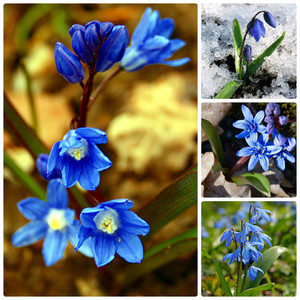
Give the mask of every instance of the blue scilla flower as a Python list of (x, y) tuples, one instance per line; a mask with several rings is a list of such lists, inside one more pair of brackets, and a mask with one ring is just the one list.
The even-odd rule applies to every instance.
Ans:
[(78, 243), (74, 250), (77, 251), (85, 240), (90, 237), (92, 241), (92, 249), (97, 267), (99, 267), (107, 264), (113, 260), (116, 252), (117, 253), (128, 262), (135, 263), (139, 263), (143, 258), (143, 247), (138, 235), (147, 235), (150, 229), (149, 225), (142, 219), (137, 216), (133, 211), (128, 210), (133, 207), (133, 202), (127, 199), (118, 199), (102, 203), (95, 207), (83, 209), (80, 216), (81, 222), (78, 235)]
[(228, 263), (230, 265), (235, 261), (238, 259), (240, 260), (240, 256), (241, 250), (240, 245), (237, 249), (237, 250), (232, 253), (230, 253), (226, 254), (222, 260), (223, 262), (227, 260), (227, 259), (229, 260)]
[(253, 245), (254, 243), (260, 251), (263, 249), (264, 245), (264, 240), (269, 246), (273, 246), (272, 245), (270, 241), (271, 240), (273, 240), (269, 236), (261, 232), (255, 232), (251, 237), (250, 241)]
[[(68, 239), (74, 242), (78, 231), (79, 221), (74, 219), (75, 213), (76, 212), (68, 208), (68, 195), (65, 187), (60, 179), (54, 179), (49, 182), (47, 190), (47, 202), (36, 198), (26, 198), (18, 203), (18, 209), (31, 222), (17, 230), (12, 237), (12, 242), (15, 247), (20, 247), (33, 244), (45, 237), (43, 244), (42, 254), (46, 265), (50, 266), (54, 264), (63, 257), (63, 254), (67, 244)], [(92, 256), (92, 253), (87, 242), (82, 249), (84, 254), (88, 256)]]
[(233, 229), (228, 229), (228, 230), (224, 232), (220, 240), (220, 242), (224, 242), (222, 241), (226, 240), (226, 247), (229, 247), (233, 239)]
[(260, 42), (259, 41), (261, 37), (265, 37), (266, 30), (265, 29), (264, 24), (261, 20), (257, 19), (254, 19), (256, 20), (250, 22), (247, 26), (247, 27), (251, 26), (249, 30), (250, 35), (254, 37), (256, 41), (256, 42)]
[(253, 261), (257, 262), (260, 255), (262, 258), (262, 255), (260, 251), (259, 251), (254, 247), (255, 243), (250, 243), (249, 241), (245, 241), (245, 242), (243, 245), (242, 256), (244, 263), (247, 263)]
[(99, 52), (96, 64), (96, 72), (103, 72), (111, 68), (115, 63), (120, 61), (123, 58), (125, 50), (128, 45), (129, 41), (129, 37), (128, 32), (126, 27), (122, 25), (115, 25), (111, 31), (108, 37), (102, 45)]
[(174, 20), (168, 18), (160, 19), (160, 13), (156, 10), (152, 12), (152, 10), (149, 6), (145, 11), (132, 36), (130, 46), (127, 48), (124, 56), (120, 63), (121, 67), (128, 72), (136, 71), (147, 65), (156, 64), (163, 64), (173, 66), (180, 66), (191, 60), (186, 58), (170, 61), (165, 61), (172, 56), (174, 52), (185, 46), (185, 42), (179, 39), (169, 39), (175, 27)]
[(267, 214), (272, 214), (272, 212), (266, 209), (255, 207), (254, 208), (254, 214), (250, 221), (251, 224), (255, 224), (257, 220), (258, 221), (262, 221), (260, 220), (263, 219), (268, 222), (272, 221), (271, 220), (269, 215)]
[(85, 190), (95, 190), (100, 182), (100, 171), (104, 170), (110, 167), (112, 163), (99, 149), (95, 144), (102, 144), (107, 142), (107, 138), (106, 133), (98, 129), (85, 127), (69, 131), (64, 137), (62, 141), (56, 142), (52, 148), (49, 157), (47, 165), (47, 174), (51, 174), (56, 167), (59, 166), (62, 175), (62, 179), (66, 187), (74, 186), (78, 182)]
[(274, 130), (273, 134), (274, 134), (273, 144), (279, 147), (280, 147), (280, 152), (277, 153), (273, 156), (275, 160), (277, 166), (281, 171), (285, 170), (285, 159), (291, 162), (291, 163), (295, 163), (295, 159), (294, 156), (289, 153), (289, 152), (293, 150), (296, 145), (296, 139), (294, 138), (285, 138), (280, 134), (278, 134), (278, 132)]
[(245, 140), (248, 143), (249, 147), (244, 147), (235, 154), (239, 157), (250, 156), (249, 162), (248, 165), (248, 169), (249, 171), (253, 169), (259, 160), (259, 162), (265, 172), (269, 169), (269, 157), (278, 153), (281, 151), (281, 147), (276, 146), (268, 143), (269, 135), (267, 134), (261, 134), (257, 141), (253, 140), (251, 137)]
[(47, 154), (41, 153), (38, 157), (36, 161), (36, 165), (39, 172), (42, 177), (48, 181), (53, 179), (60, 178), (62, 177), (61, 172), (59, 166), (57, 166), (49, 173), (47, 173), (47, 165), (49, 156)]
[(262, 232), (262, 229), (258, 226), (251, 224), (247, 222), (245, 222), (243, 226), (243, 227), (242, 231), (238, 234), (237, 235), (239, 240), (243, 243), (245, 243), (247, 237), (250, 236), (254, 233), (258, 232)]
[(253, 139), (252, 140), (256, 141), (258, 137), (258, 133), (264, 133), (266, 129), (265, 130), (265, 126), (260, 124), (263, 120), (264, 116), (264, 112), (262, 110), (257, 113), (254, 118), (250, 110), (247, 106), (243, 105), (242, 104), (241, 109), (245, 119), (236, 121), (232, 124), (235, 128), (242, 129), (244, 130), (239, 134), (235, 136), (238, 138), (247, 138), (251, 137)]
[(269, 25), (274, 28), (276, 28), (276, 21), (275, 17), (270, 13), (271, 12), (265, 11), (263, 15), (264, 17), (265, 22)]
[(84, 70), (79, 58), (74, 54), (60, 42), (57, 42), (54, 51), (54, 57), (57, 70), (65, 79), (71, 83), (78, 83), (82, 81), (84, 79), (85, 75)]
[(256, 281), (255, 280), (257, 276), (257, 271), (259, 271), (263, 273), (264, 274), (263, 270), (259, 268), (254, 266), (250, 266), (247, 271), (247, 275), (252, 281)]

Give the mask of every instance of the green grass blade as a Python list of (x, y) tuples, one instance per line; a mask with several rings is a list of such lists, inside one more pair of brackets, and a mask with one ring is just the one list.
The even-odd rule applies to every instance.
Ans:
[(214, 265), (215, 271), (216, 269), (217, 274), (219, 277), (221, 284), (221, 285), (226, 296), (232, 296), (232, 294), (228, 285), (223, 274), (220, 266), (218, 262), (210, 256), (209, 255), (205, 249), (203, 249), (203, 251), (204, 255), (212, 261)]
[(38, 197), (40, 199), (45, 200), (46, 198), (46, 192), (30, 175), (26, 173), (12, 160), (8, 154), (4, 151), (4, 165), (8, 167), (13, 173), (18, 180), (31, 192), (32, 192), (34, 196)]
[[(267, 273), (270, 268), (274, 262), (278, 259), (279, 256), (288, 251), (288, 249), (284, 247), (276, 246), (269, 248), (268, 250), (263, 253), (263, 258), (260, 257), (257, 263), (254, 263), (254, 267), (255, 266), (263, 270), (264, 273)], [(260, 283), (264, 275), (260, 272), (258, 270), (257, 275), (257, 276), (255, 281), (253, 281), (248, 277), (246, 280), (245, 286), (245, 290), (259, 286)]]
[(138, 213), (141, 218), (146, 220), (149, 225), (151, 229), (149, 234), (144, 238), (148, 238), (173, 219), (197, 203), (197, 171), (192, 171), (179, 177), (163, 190), (139, 211)]
[(264, 175), (257, 173), (246, 173), (241, 175), (237, 176), (231, 178), (233, 182), (234, 182), (238, 185), (236, 186), (250, 185), (257, 189), (260, 192), (266, 197), (270, 197), (270, 184), (268, 179)]
[(214, 126), (208, 121), (204, 119), (201, 119), (201, 125), (206, 134), (211, 146), (213, 152), (215, 156), (221, 164), (221, 165), (223, 168), (225, 163), (224, 158), (224, 153), (222, 143), (218, 134)]
[(230, 99), (234, 94), (237, 90), (243, 83), (238, 83), (234, 81), (231, 81), (227, 83), (216, 96), (215, 99)]
[(266, 57), (270, 56), (279, 46), (283, 40), (285, 35), (285, 31), (281, 36), (280, 38), (279, 38), (270, 46), (259, 56), (249, 65), (248, 74), (248, 76), (252, 76), (256, 71), (263, 63)]
[(235, 67), (236, 73), (238, 73), (239, 75), (240, 69), (240, 53), (242, 42), (242, 36), (240, 27), (239, 23), (237, 19), (234, 19), (232, 29), (232, 33), (234, 45), (235, 59)]
[(272, 289), (274, 285), (273, 283), (266, 283), (268, 284), (261, 285), (254, 288), (251, 288), (244, 291), (237, 296), (256, 296), (261, 292), (263, 291)]

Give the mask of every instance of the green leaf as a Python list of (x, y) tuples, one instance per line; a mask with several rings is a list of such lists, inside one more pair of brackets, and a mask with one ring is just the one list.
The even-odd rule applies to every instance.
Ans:
[[(260, 257), (257, 263), (254, 263), (254, 267), (255, 266), (263, 270), (264, 274), (265, 272), (266, 274), (274, 262), (278, 259), (279, 256), (288, 251), (288, 249), (284, 247), (276, 246), (269, 248), (268, 250), (263, 253), (263, 258)], [(260, 283), (264, 275), (260, 272), (258, 270), (257, 274), (256, 281), (252, 281), (248, 276), (245, 283), (245, 290), (259, 286)]]
[(261, 291), (268, 290), (272, 289), (272, 288), (274, 285), (274, 283), (268, 283), (263, 285), (262, 285), (252, 288), (246, 290), (239, 294), (238, 296), (257, 296)]
[(243, 83), (241, 81), (240, 83), (233, 81), (231, 81), (227, 83), (216, 96), (215, 99), (230, 99), (237, 90)]
[(259, 191), (264, 195), (268, 197), (270, 197), (270, 184), (268, 179), (264, 175), (257, 173), (244, 173), (246, 174), (239, 175), (231, 178), (233, 182), (234, 182), (238, 185), (236, 186), (250, 185), (257, 189)]
[(6, 94), (4, 94), (4, 111), (5, 129), (9, 131), (14, 137), (24, 145), (33, 157), (35, 160), (40, 153), (47, 153), (49, 152), (47, 148), (28, 124), (24, 120), (19, 114), (13, 106), (8, 99)]
[(138, 213), (141, 218), (146, 220), (149, 225), (151, 229), (149, 234), (143, 239), (147, 239), (161, 228), (166, 224), (179, 215), (197, 203), (197, 171), (191, 171), (186, 173), (179, 177), (163, 190), (139, 211)]
[(266, 57), (271, 55), (281, 43), (283, 40), (285, 35), (285, 31), (281, 36), (280, 38), (279, 38), (270, 46), (259, 56), (249, 65), (248, 74), (248, 76), (252, 76), (256, 71), (263, 63)]
[(242, 36), (240, 27), (239, 23), (237, 19), (234, 19), (232, 29), (233, 40), (234, 44), (235, 60), (235, 67), (236, 73), (238, 73), (239, 75), (240, 69), (240, 53), (242, 42)]
[(230, 289), (226, 281), (219, 264), (217, 261), (210, 256), (209, 255), (205, 249), (203, 247), (203, 252), (206, 257), (210, 259), (213, 263), (216, 271), (218, 275), (224, 292), (226, 296), (232, 296)]
[(46, 198), (46, 192), (30, 175), (26, 173), (12, 160), (8, 154), (4, 150), (4, 163), (13, 173), (20, 182), (31, 192), (37, 197), (40, 199), (45, 200)]
[(197, 237), (188, 237), (182, 240), (176, 241), (168, 245), (168, 247), (162, 247), (160, 251), (155, 251), (152, 256), (146, 258), (139, 264), (131, 264), (126, 266), (122, 272), (118, 271), (117, 280), (123, 288), (129, 286), (140, 277), (158, 268), (182, 255), (186, 254), (197, 249)]
[(206, 134), (210, 143), (212, 150), (215, 156), (224, 168), (224, 153), (221, 140), (214, 126), (208, 121), (204, 119), (201, 119), (201, 123), (202, 127)]

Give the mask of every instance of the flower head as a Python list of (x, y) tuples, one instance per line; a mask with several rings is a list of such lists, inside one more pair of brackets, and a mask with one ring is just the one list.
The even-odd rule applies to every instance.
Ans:
[(226, 240), (226, 247), (230, 246), (231, 243), (233, 239), (233, 235), (234, 233), (232, 229), (228, 229), (230, 230), (225, 231), (222, 236), (220, 240), (221, 243), (224, 240)]
[(280, 152), (281, 151), (281, 147), (275, 146), (271, 144), (271, 146), (268, 142), (269, 136), (268, 134), (261, 134), (257, 141), (254, 141), (251, 137), (245, 140), (248, 143), (249, 147), (245, 147), (240, 150), (235, 154), (240, 157), (246, 156), (250, 156), (249, 162), (248, 165), (248, 169), (249, 171), (253, 169), (257, 163), (259, 161), (264, 171), (267, 171), (269, 167), (269, 157)]
[(259, 268), (254, 266), (251, 266), (248, 268), (247, 275), (252, 281), (256, 281), (255, 280), (257, 276), (257, 271), (259, 271), (264, 274), (263, 270)]
[(269, 12), (265, 11), (263, 15), (264, 17), (265, 22), (269, 25), (274, 28), (276, 28), (276, 20), (274, 16)]
[(64, 136), (63, 140), (55, 143), (51, 150), (47, 165), (47, 174), (50, 174), (58, 165), (62, 175), (62, 179), (66, 187), (74, 186), (78, 181), (82, 187), (87, 190), (95, 190), (100, 182), (100, 171), (107, 169), (111, 166), (111, 162), (99, 149), (95, 144), (102, 144), (107, 142), (107, 138), (106, 133), (98, 129), (85, 127), (83, 128), (79, 128), (75, 130), (71, 130)]
[(260, 38), (265, 36), (266, 31), (264, 25), (262, 21), (258, 19), (254, 19), (256, 20), (250, 22), (247, 26), (247, 27), (251, 26), (249, 30), (250, 35), (254, 37), (257, 43), (258, 41), (259, 43)]
[(272, 240), (269, 236), (261, 232), (255, 232), (252, 236), (250, 241), (253, 245), (254, 243), (260, 251), (263, 249), (264, 245), (264, 240), (269, 246), (273, 246), (272, 245), (270, 241), (271, 240)]
[(254, 246), (255, 244), (252, 243), (248, 241), (244, 241), (246, 242), (243, 245), (243, 249), (242, 254), (243, 262), (246, 263), (247, 263), (252, 261), (257, 262), (260, 255), (262, 258), (262, 256), (261, 252), (257, 250)]
[(243, 53), (246, 60), (246, 61), (250, 62), (248, 61), (251, 61), (252, 57), (252, 48), (249, 44), (245, 44), (247, 45), (244, 47)]
[(228, 264), (230, 265), (235, 261), (238, 259), (240, 260), (240, 258), (241, 248), (239, 247), (238, 246), (237, 250), (232, 253), (230, 253), (226, 254), (222, 260), (223, 262), (227, 260), (228, 259), (229, 259)]
[(236, 121), (231, 125), (239, 129), (243, 129), (243, 131), (239, 134), (235, 136), (238, 138), (247, 138), (251, 137), (254, 142), (258, 137), (258, 133), (264, 133), (266, 129), (265, 130), (265, 126), (260, 124), (262, 121), (264, 117), (264, 113), (262, 110), (257, 113), (254, 118), (250, 110), (247, 106), (243, 105), (241, 107), (243, 115), (244, 115), (244, 120), (240, 120)]
[(256, 222), (257, 221), (261, 221), (259, 220), (263, 219), (268, 222), (272, 221), (268, 215), (268, 214), (272, 214), (272, 212), (266, 209), (255, 207), (254, 210), (254, 214), (250, 221), (251, 224), (255, 224)]
[(78, 57), (78, 56), (75, 55), (67, 48), (61, 43), (57, 42), (54, 50), (54, 54), (55, 62), (57, 70), (65, 79), (71, 83), (77, 83), (81, 82), (84, 78), (85, 75), (83, 67)]
[(186, 63), (191, 59), (186, 58), (170, 61), (165, 61), (172, 56), (174, 52), (185, 46), (185, 42), (179, 39), (169, 39), (172, 33), (175, 25), (173, 20), (169, 18), (160, 19), (159, 11), (153, 11), (149, 6), (144, 13), (132, 36), (130, 47), (127, 48), (124, 56), (120, 63), (121, 67), (125, 70), (129, 72), (135, 71), (140, 69), (147, 65), (156, 64), (164, 64), (172, 66), (179, 66)]
[(262, 232), (262, 229), (258, 226), (251, 224), (247, 222), (245, 222), (243, 226), (243, 228), (241, 232), (236, 235), (239, 242), (240, 241), (241, 243), (245, 243), (247, 237), (252, 235), (254, 233), (258, 232)]
[(87, 238), (91, 237), (91, 245), (97, 267), (99, 267), (107, 264), (114, 259), (115, 253), (117, 253), (128, 262), (135, 263), (139, 263), (143, 258), (143, 247), (138, 235), (147, 235), (150, 229), (148, 224), (133, 212), (128, 210), (133, 207), (133, 202), (127, 199), (118, 199), (102, 203), (95, 207), (87, 208), (82, 210), (80, 217), (82, 223), (79, 229), (78, 238), (78, 243), (75, 249), (76, 252), (80, 248), (82, 244)]
[[(12, 237), (12, 242), (15, 247), (20, 247), (33, 244), (45, 237), (42, 251), (45, 263), (48, 267), (52, 265), (62, 258), (68, 239), (73, 242), (76, 238), (76, 235), (78, 231), (79, 221), (74, 219), (75, 211), (68, 208), (68, 194), (61, 180), (59, 179), (55, 179), (49, 182), (47, 192), (47, 202), (36, 198), (26, 198), (18, 203), (18, 209), (31, 222), (17, 230)], [(93, 256), (85, 244), (82, 249), (84, 254), (88, 256)]]

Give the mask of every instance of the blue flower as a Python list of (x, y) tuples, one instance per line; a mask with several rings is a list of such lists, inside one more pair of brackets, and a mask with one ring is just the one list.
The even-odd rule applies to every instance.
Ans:
[(255, 280), (257, 276), (257, 271), (259, 271), (263, 273), (264, 274), (263, 270), (259, 268), (254, 266), (251, 266), (248, 268), (247, 275), (252, 281), (256, 281)]
[[(268, 103), (266, 107), (265, 112), (267, 116), (272, 115), (274, 113), (276, 115), (279, 115), (280, 113), (280, 108), (279, 104), (275, 103)], [(276, 114), (275, 113), (276, 111)]]
[(232, 253), (226, 254), (222, 260), (223, 262), (227, 260), (228, 259), (229, 259), (228, 264), (230, 265), (235, 261), (238, 259), (240, 260), (239, 255), (240, 257), (241, 249), (242, 248), (238, 247), (237, 250)]
[[(31, 222), (17, 230), (12, 237), (12, 242), (15, 247), (20, 247), (33, 244), (44, 238), (42, 253), (46, 265), (50, 266), (54, 264), (63, 257), (63, 253), (67, 245), (67, 240), (74, 241), (78, 231), (79, 221), (74, 219), (75, 213), (76, 212), (68, 208), (68, 194), (61, 180), (60, 179), (56, 179), (49, 182), (47, 192), (47, 202), (36, 198), (26, 198), (18, 203), (18, 209)], [(83, 250), (83, 253), (88, 256), (93, 256), (86, 244), (85, 243)]]
[(57, 70), (65, 79), (71, 83), (78, 83), (82, 81), (84, 79), (85, 75), (83, 67), (78, 57), (75, 55), (61, 43), (57, 42), (54, 50), (54, 54), (55, 62)]
[(249, 44), (245, 44), (247, 45), (244, 47), (243, 53), (246, 60), (246, 61), (250, 62), (248, 61), (251, 61), (252, 55), (252, 48)]
[(274, 16), (269, 12), (265, 11), (263, 15), (266, 23), (271, 26), (271, 27), (276, 28), (276, 20)]
[(250, 241), (245, 241), (245, 242), (243, 245), (242, 256), (244, 263), (247, 263), (253, 261), (257, 262), (260, 255), (262, 258), (262, 256), (261, 252), (257, 250), (254, 246), (255, 245), (249, 242)]
[(43, 154), (43, 153), (39, 155), (36, 161), (37, 168), (41, 176), (45, 179), (49, 181), (50, 180), (62, 177), (60, 169), (57, 165), (48, 175), (47, 170), (47, 165), (49, 156), (47, 154)]
[(249, 160), (248, 167), (249, 171), (253, 169), (257, 163), (259, 161), (264, 171), (267, 171), (269, 167), (269, 157), (280, 152), (281, 151), (281, 147), (275, 146), (271, 144), (271, 146), (268, 142), (269, 136), (268, 134), (261, 134), (257, 141), (254, 141), (251, 137), (245, 140), (248, 143), (249, 147), (244, 147), (235, 154), (239, 157), (247, 156), (251, 156)]
[(245, 222), (242, 231), (238, 234), (237, 235), (238, 239), (243, 243), (245, 243), (247, 236), (251, 236), (254, 233), (258, 232), (262, 232), (262, 230), (259, 226), (253, 225), (247, 222)]
[(56, 142), (52, 148), (49, 157), (47, 167), (47, 174), (51, 174), (56, 167), (59, 166), (62, 175), (62, 179), (66, 187), (74, 186), (78, 182), (85, 190), (95, 190), (100, 182), (100, 171), (104, 170), (110, 167), (112, 163), (99, 149), (95, 144), (102, 144), (107, 142), (107, 138), (106, 133), (98, 129), (85, 127), (69, 131), (64, 137), (62, 141)]
[(225, 231), (222, 236), (220, 240), (221, 243), (224, 240), (226, 240), (226, 247), (230, 246), (231, 243), (233, 239), (233, 234), (232, 229), (228, 229), (230, 230)]
[(250, 35), (254, 37), (257, 42), (259, 42), (260, 38), (265, 36), (266, 31), (264, 25), (262, 21), (258, 19), (255, 19), (254, 22), (252, 20), (247, 26), (248, 28), (251, 24), (251, 26), (249, 30)]
[(186, 58), (170, 61), (165, 61), (172, 56), (174, 52), (185, 46), (185, 42), (179, 39), (169, 39), (172, 33), (175, 25), (173, 20), (169, 18), (160, 19), (159, 11), (153, 11), (149, 6), (145, 11), (132, 36), (130, 47), (127, 48), (124, 56), (120, 63), (121, 67), (128, 72), (136, 71), (147, 65), (156, 64), (163, 64), (173, 66), (180, 66), (191, 60)]
[(273, 240), (269, 236), (261, 232), (257, 232), (253, 234), (250, 240), (251, 243), (256, 245), (259, 250), (261, 251), (263, 249), (264, 245), (264, 240), (269, 246), (273, 246), (272, 245), (270, 241), (271, 240)]
[(281, 171), (285, 170), (285, 159), (293, 163), (295, 162), (295, 158), (289, 152), (293, 150), (296, 145), (296, 139), (294, 138), (285, 138), (280, 134), (277, 133), (277, 131), (274, 131), (274, 137), (273, 141), (276, 146), (280, 147), (280, 151), (273, 156), (276, 162), (277, 166)]
[(126, 27), (122, 25), (117, 25), (113, 27), (113, 28), (108, 37), (104, 42), (101, 47), (99, 52), (96, 64), (96, 72), (103, 72), (111, 68), (115, 63), (120, 61), (123, 58), (125, 50), (129, 42), (129, 37), (128, 32)]
[(232, 124), (235, 128), (242, 129), (244, 130), (239, 134), (235, 136), (238, 138), (247, 138), (251, 137), (254, 141), (256, 141), (258, 137), (258, 132), (260, 133), (264, 133), (265, 131), (265, 126), (260, 124), (262, 121), (264, 117), (264, 113), (262, 110), (257, 113), (254, 118), (250, 110), (247, 106), (243, 105), (242, 104), (241, 108), (245, 119), (236, 121)]
[(251, 224), (255, 224), (257, 220), (258, 221), (261, 221), (259, 220), (263, 219), (268, 222), (272, 221), (268, 215), (269, 214), (267, 213), (272, 214), (272, 212), (266, 209), (255, 207), (254, 210), (254, 214), (250, 221)]
[(78, 243), (74, 250), (76, 251), (80, 248), (82, 244), (87, 238), (91, 237), (92, 249), (97, 267), (99, 267), (107, 264), (113, 260), (116, 252), (117, 253), (128, 262), (135, 263), (139, 263), (143, 258), (143, 247), (138, 235), (147, 235), (150, 229), (149, 225), (144, 220), (140, 218), (133, 212), (128, 210), (133, 207), (133, 202), (127, 199), (118, 199), (102, 203), (95, 207), (87, 208), (82, 210), (80, 217), (82, 223), (79, 229), (78, 238)]

